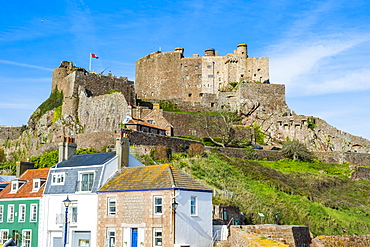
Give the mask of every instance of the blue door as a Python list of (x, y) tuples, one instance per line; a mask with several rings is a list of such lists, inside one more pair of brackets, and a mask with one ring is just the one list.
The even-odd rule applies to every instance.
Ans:
[(132, 228), (131, 237), (131, 247), (137, 247), (138, 230), (137, 228)]

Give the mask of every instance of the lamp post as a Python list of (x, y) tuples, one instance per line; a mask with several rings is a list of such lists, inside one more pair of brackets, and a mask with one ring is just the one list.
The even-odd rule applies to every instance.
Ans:
[(64, 245), (62, 246), (66, 247), (67, 239), (68, 223), (68, 209), (71, 203), (71, 201), (68, 196), (67, 194), (67, 198), (63, 201), (63, 203), (65, 207), (65, 217), (64, 234)]

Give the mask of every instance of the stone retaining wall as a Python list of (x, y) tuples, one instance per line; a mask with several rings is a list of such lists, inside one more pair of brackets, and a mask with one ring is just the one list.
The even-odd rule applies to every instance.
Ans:
[(320, 241), (324, 247), (353, 247), (366, 247), (370, 246), (370, 235), (349, 235), (345, 236), (319, 236), (314, 239), (316, 239)]

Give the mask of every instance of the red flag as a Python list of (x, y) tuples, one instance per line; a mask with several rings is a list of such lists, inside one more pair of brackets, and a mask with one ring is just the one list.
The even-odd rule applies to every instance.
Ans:
[(99, 57), (96, 55), (92, 53), (91, 52), (91, 57), (94, 58), (98, 59)]

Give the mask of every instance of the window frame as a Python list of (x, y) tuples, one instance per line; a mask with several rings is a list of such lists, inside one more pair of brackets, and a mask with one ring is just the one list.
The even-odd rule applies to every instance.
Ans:
[[(163, 213), (163, 196), (154, 196), (153, 199), (153, 203), (154, 209), (153, 207), (154, 213), (154, 215), (162, 215)], [(161, 200), (160, 203), (157, 203), (157, 199), (160, 199)]]
[[(108, 247), (113, 247), (115, 246), (116, 238), (116, 229), (112, 227), (108, 227), (107, 230), (106, 235), (107, 233), (106, 237), (108, 241)], [(113, 244), (111, 244), (111, 239), (113, 239)], [(110, 233), (113, 233), (113, 235), (110, 235)]]
[[(79, 192), (86, 193), (88, 193), (92, 191), (94, 187), (95, 177), (96, 176), (95, 171), (80, 171), (78, 175), (79, 177), (79, 184), (78, 188)], [(90, 181), (90, 176), (88, 176), (87, 183), (87, 189), (82, 190), (83, 188), (83, 176), (85, 175), (92, 175), (92, 182), (88, 182)], [(90, 186), (92, 187), (89, 187)]]
[(18, 217), (18, 222), (25, 222), (26, 220), (26, 204), (19, 204)]
[[(20, 246), (25, 247), (31, 247), (32, 245), (32, 230), (30, 229), (23, 229), (22, 232), (22, 245)], [(26, 233), (29, 232), (29, 238), (26, 238)]]
[(190, 215), (193, 216), (197, 216), (198, 214), (197, 210), (198, 208), (197, 196), (191, 196), (190, 201)]
[[(163, 246), (163, 232), (162, 228), (153, 228), (153, 246), (156, 247)], [(160, 239), (160, 244), (157, 244), (157, 241), (155, 240)], [(156, 236), (156, 233), (160, 233), (160, 236)]]
[[(117, 205), (116, 206), (117, 202), (116, 197), (108, 197), (107, 204), (107, 214), (110, 215), (116, 215)], [(114, 206), (110, 206), (112, 205), (109, 203), (113, 202), (112, 203), (114, 202)], [(114, 210), (111, 209), (115, 208), (114, 209)]]
[(4, 205), (0, 205), (0, 223), (2, 223), (4, 218)]
[(37, 222), (38, 212), (37, 210), (38, 206), (37, 204), (30, 204), (30, 219), (29, 217), (30, 222)]
[[(3, 244), (8, 240), (9, 236), (9, 229), (0, 229), (0, 244)], [(4, 236), (3, 233), (6, 233), (5, 238), (4, 240)]]
[[(58, 173), (53, 173), (51, 179), (51, 185), (64, 185), (65, 181), (65, 172), (56, 172)], [(59, 182), (58, 180), (59, 178)]]
[[(14, 204), (10, 204), (8, 205), (7, 218), (7, 222), (10, 223), (14, 222), (14, 214), (15, 216), (14, 208)], [(12, 217), (9, 216), (12, 215)]]

